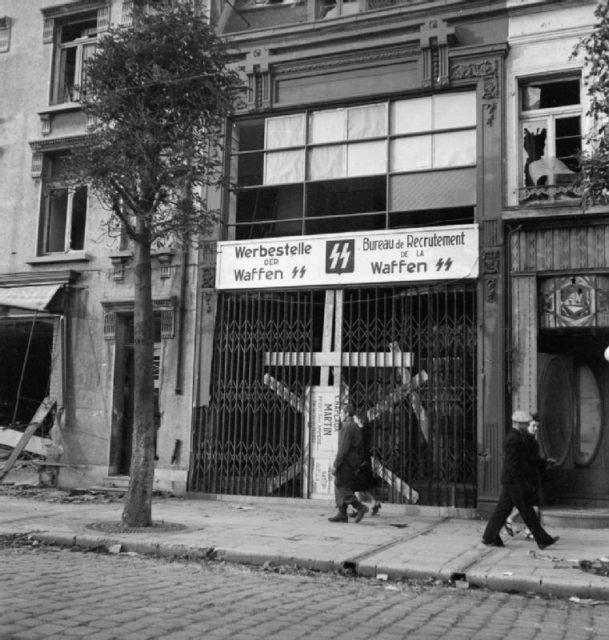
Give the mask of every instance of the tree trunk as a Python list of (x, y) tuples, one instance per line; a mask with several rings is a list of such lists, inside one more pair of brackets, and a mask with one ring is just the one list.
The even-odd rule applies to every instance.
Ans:
[(138, 228), (139, 240), (135, 242), (134, 251), (134, 383), (134, 397), (133, 438), (129, 488), (126, 497), (122, 516), (124, 525), (132, 527), (145, 527), (153, 525), (151, 512), (154, 472), (155, 440), (154, 405), (153, 352), (154, 328), (151, 273), (151, 251), (150, 242), (142, 223)]

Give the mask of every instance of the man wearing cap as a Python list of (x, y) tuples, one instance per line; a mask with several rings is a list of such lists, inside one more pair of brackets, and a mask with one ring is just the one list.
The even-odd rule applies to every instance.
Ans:
[(540, 549), (544, 549), (556, 542), (559, 538), (553, 537), (542, 527), (538, 516), (534, 509), (537, 471), (555, 462), (551, 459), (545, 459), (528, 447), (526, 437), (527, 428), (532, 418), (528, 411), (516, 410), (512, 416), (512, 427), (504, 440), (504, 462), (501, 478), (502, 488), (498, 503), (488, 522), (483, 535), (482, 542), (487, 545), (500, 547), (504, 545), (499, 533), (514, 506), (518, 509), (525, 524), (532, 534)]

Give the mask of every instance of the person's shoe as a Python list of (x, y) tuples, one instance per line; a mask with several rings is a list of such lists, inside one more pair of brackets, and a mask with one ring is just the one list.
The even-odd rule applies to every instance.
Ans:
[(503, 541), (499, 538), (493, 541), (487, 541), (483, 539), (482, 542), (484, 545), (488, 546), (501, 547), (505, 547)]
[(366, 513), (368, 513), (369, 509), (366, 505), (361, 504), (357, 509), (357, 512), (355, 518), (355, 523), (359, 523), (363, 518)]
[(372, 508), (371, 512), (371, 516), (377, 516), (379, 511), (381, 508), (381, 503), (376, 503)]
[(346, 513), (342, 512), (339, 511), (335, 516), (328, 518), (329, 523), (330, 522), (336, 522), (343, 523), (348, 522), (348, 517)]
[(542, 550), (543, 550), (554, 544), (559, 540), (559, 536), (554, 536), (556, 537), (552, 537), (550, 541), (543, 544), (538, 544), (538, 548)]

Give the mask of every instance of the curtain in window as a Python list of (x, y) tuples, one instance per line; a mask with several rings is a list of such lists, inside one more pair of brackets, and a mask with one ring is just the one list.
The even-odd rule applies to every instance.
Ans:
[(309, 118), (309, 143), (315, 144), (341, 141), (345, 139), (345, 120), (346, 118), (345, 109), (330, 110), (318, 111), (311, 114)]
[(265, 149), (273, 149), (298, 146), (304, 145), (304, 138), (305, 126), (304, 114), (296, 114), (296, 115), (276, 117), (267, 119), (265, 125), (266, 129), (265, 134)]
[(394, 139), (391, 143), (391, 171), (398, 172), (412, 171), (430, 169), (432, 165), (432, 135), (425, 135)]
[(348, 145), (347, 150), (347, 173), (348, 177), (379, 174), (387, 172), (387, 158), (386, 143), (384, 140), (364, 143), (356, 143)]
[(320, 180), (337, 178), (346, 176), (345, 145), (329, 145), (327, 146), (315, 147), (310, 150), (308, 160), (309, 164), (308, 171), (308, 178), (311, 180)]
[(462, 127), (476, 126), (476, 92), (464, 92), (462, 93), (451, 93), (435, 95), (433, 98), (433, 126), (434, 130), (446, 129)]
[(457, 166), (462, 166), (476, 163), (476, 139), (474, 130), (460, 131), (433, 135), (433, 164), (434, 168), (439, 168)]
[(350, 140), (357, 140), (375, 137), (387, 136), (387, 125), (386, 108), (385, 103), (352, 108), (348, 109), (348, 127), (347, 138)]
[(432, 119), (431, 121), (432, 110), (431, 97), (412, 99), (399, 101), (392, 103), (392, 119), (391, 134), (404, 134), (421, 132), (431, 130), (432, 126)]
[(274, 152), (265, 154), (264, 184), (282, 184), (294, 182), (304, 181), (304, 149)]

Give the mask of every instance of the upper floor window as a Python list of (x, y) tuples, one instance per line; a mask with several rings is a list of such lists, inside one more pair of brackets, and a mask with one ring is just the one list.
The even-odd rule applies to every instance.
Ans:
[(240, 120), (232, 128), (232, 178), (239, 186), (228, 220), (236, 238), (325, 233), (335, 231), (339, 226), (344, 230), (367, 230), (428, 224), (471, 222), (475, 203), (475, 168), (477, 159), (476, 116), (476, 94), (471, 90), (401, 100), (387, 101)]
[(71, 102), (77, 102), (83, 94), (86, 82), (85, 69), (85, 64), (88, 58), (95, 52), (98, 32), (98, 17), (97, 12), (91, 12), (85, 15), (81, 14), (68, 20), (60, 22), (56, 25), (56, 46), (52, 87), (52, 104), (61, 104)]
[(520, 201), (532, 200), (538, 201), (577, 196), (572, 187), (579, 169), (579, 157), (582, 141), (582, 115), (580, 81), (579, 77), (572, 77), (523, 82), (520, 86), (521, 146)]
[(11, 21), (9, 17), (3, 16), (5, 17), (0, 17), (0, 52), (5, 52), (9, 51), (10, 43)]
[(64, 169), (66, 153), (49, 155), (45, 159), (43, 177), (43, 189), (41, 207), (38, 254), (43, 255), (54, 253), (64, 253), (84, 250), (84, 244), (88, 199), (88, 191), (86, 185), (68, 183)]

